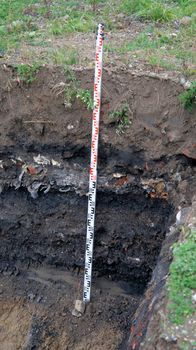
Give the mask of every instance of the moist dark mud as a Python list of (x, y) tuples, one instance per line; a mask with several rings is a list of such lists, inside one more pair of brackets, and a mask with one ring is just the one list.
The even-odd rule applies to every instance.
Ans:
[[(82, 293), (86, 225), (91, 129), (91, 114), (82, 103), (76, 100), (70, 109), (65, 108), (63, 94), (59, 94), (55, 87), (67, 82), (63, 71), (46, 68), (40, 71), (32, 86), (21, 83), (12, 67), (2, 67), (0, 82), (0, 116), (1, 120), (0, 179), (1, 226), (0, 231), (0, 270), (1, 280), (0, 293), (2, 308), (0, 315), (0, 336), (3, 350), (7, 350), (9, 344), (17, 349), (108, 350), (118, 349), (121, 344), (130, 347), (125, 339), (141, 305), (151, 305), (152, 286), (156, 285), (154, 294), (158, 294), (165, 280), (171, 258), (169, 251), (172, 240), (161, 254), (170, 225), (174, 222), (178, 205), (185, 205), (190, 202), (195, 188), (195, 160), (184, 157), (183, 148), (189, 135), (190, 141), (194, 136), (194, 116), (181, 107), (177, 97), (183, 88), (171, 81), (135, 76), (128, 72), (104, 72), (100, 131), (97, 203), (93, 269), (92, 301), (80, 319), (74, 318), (71, 314), (75, 299), (81, 299)], [(109, 117), (110, 113), (120, 109), (124, 103), (128, 104), (130, 124), (119, 136), (118, 124)], [(82, 88), (92, 88), (93, 71), (77, 71), (76, 76)], [(144, 335), (148, 317), (145, 316), (145, 324), (139, 334)]]

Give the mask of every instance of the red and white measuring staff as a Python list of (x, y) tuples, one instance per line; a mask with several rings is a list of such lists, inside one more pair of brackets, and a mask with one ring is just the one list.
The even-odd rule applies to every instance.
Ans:
[(92, 279), (92, 270), (93, 254), (94, 232), (95, 218), (96, 198), (97, 176), (98, 145), (99, 131), (100, 105), (101, 107), (101, 94), (102, 72), (103, 49), (104, 31), (104, 25), (99, 23), (98, 27), (98, 31), (96, 43), (95, 73), (94, 86), (94, 105), (92, 125), (91, 159), (90, 165), (89, 188), (88, 204), (87, 227), (86, 243), (85, 252), (85, 263), (84, 280), (83, 301), (86, 303), (90, 302), (91, 287)]

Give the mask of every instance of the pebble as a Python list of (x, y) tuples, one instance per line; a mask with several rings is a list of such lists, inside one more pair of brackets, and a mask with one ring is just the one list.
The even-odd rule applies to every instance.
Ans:
[(81, 317), (82, 315), (83, 313), (84, 315), (86, 305), (85, 305), (84, 301), (80, 300), (77, 299), (75, 302), (75, 306), (73, 310), (72, 311), (72, 315), (76, 317)]
[(176, 225), (182, 225), (186, 223), (189, 215), (190, 215), (190, 207), (187, 207), (183, 208), (177, 213), (176, 218)]
[(72, 311), (72, 316), (80, 318), (82, 315), (81, 313), (74, 309)]
[(42, 299), (42, 296), (38, 296), (37, 301), (37, 303), (40, 303)]
[(195, 302), (196, 304), (196, 293), (192, 295), (192, 299), (194, 303)]
[(32, 301), (35, 299), (35, 295), (33, 293), (29, 293), (28, 296), (29, 300)]
[(177, 172), (174, 176), (175, 181), (180, 182), (181, 182), (182, 179), (180, 173)]
[(180, 79), (180, 84), (185, 88), (189, 88), (191, 84), (191, 82), (186, 80), (185, 77), (182, 76)]
[(171, 341), (174, 342), (178, 341), (177, 340), (177, 337), (173, 335), (171, 337)]
[(180, 80), (180, 84), (183, 85), (186, 83), (186, 79), (183, 77), (181, 77)]
[(75, 127), (71, 124), (68, 124), (67, 129), (69, 130), (71, 130)]

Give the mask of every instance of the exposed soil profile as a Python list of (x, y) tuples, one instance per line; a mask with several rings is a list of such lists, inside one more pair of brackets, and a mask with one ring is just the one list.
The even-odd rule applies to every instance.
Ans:
[[(73, 317), (71, 313), (76, 299), (81, 298), (82, 294), (88, 187), (88, 180), (91, 134), (91, 113), (81, 101), (75, 99), (70, 107), (66, 106), (64, 88), (70, 84), (65, 73), (59, 69), (43, 68), (33, 83), (29, 85), (20, 82), (14, 69), (2, 65), (0, 73), (0, 116), (1, 120), (0, 181), (1, 222), (0, 233), (0, 338), (2, 350), (30, 349), (89, 350), (130, 349), (127, 339), (137, 308), (143, 302), (154, 271), (161, 261), (163, 273), (167, 274), (170, 261), (169, 248), (159, 255), (170, 226), (174, 223), (177, 206), (190, 203), (195, 187), (195, 160), (184, 156), (188, 141), (195, 139), (195, 114), (183, 110), (177, 98), (183, 87), (174, 82), (143, 76), (136, 76), (128, 72), (104, 70), (100, 134), (97, 204), (93, 272), (92, 302), (88, 305), (85, 314), (80, 318)], [(92, 89), (93, 71), (75, 71), (80, 89)], [(119, 116), (126, 104), (126, 124)]]

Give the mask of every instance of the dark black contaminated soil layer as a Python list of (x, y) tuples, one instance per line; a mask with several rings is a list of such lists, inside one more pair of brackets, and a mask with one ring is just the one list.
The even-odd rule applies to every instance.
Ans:
[[(87, 198), (77, 195), (73, 192), (63, 193), (48, 193), (48, 195), (42, 195), (37, 199), (32, 199), (29, 194), (24, 191), (15, 191), (11, 190), (1, 195), (1, 214), (3, 231), (1, 236), (0, 259), (1, 271), (18, 271), (26, 267), (36, 267), (42, 264), (63, 268), (70, 270), (83, 269), (86, 227)], [(98, 193), (97, 202), (94, 261), (94, 276), (103, 276), (113, 280), (123, 280), (135, 284), (139, 289), (144, 290), (154, 268), (168, 224), (169, 217), (172, 213), (171, 205), (159, 199), (149, 200), (140, 190), (128, 194)]]

